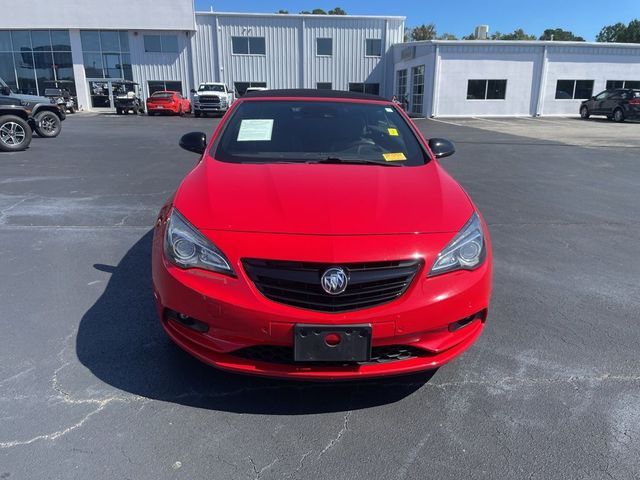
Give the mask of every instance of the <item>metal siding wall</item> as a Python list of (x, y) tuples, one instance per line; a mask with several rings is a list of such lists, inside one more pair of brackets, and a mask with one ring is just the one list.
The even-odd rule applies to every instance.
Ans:
[[(183, 86), (183, 94), (187, 95), (192, 86), (192, 82), (189, 74), (190, 70), (188, 50), (188, 45), (191, 40), (189, 35), (186, 35), (184, 31), (141, 31), (136, 35), (129, 32), (129, 38), (134, 81), (140, 84), (142, 95), (145, 99), (149, 96), (147, 81), (152, 80), (164, 80), (181, 81)], [(144, 47), (144, 34), (176, 34), (178, 39), (178, 53), (146, 53)]]
[[(384, 82), (384, 75), (381, 64), (382, 57), (365, 57), (365, 39), (380, 39), (384, 41), (385, 19), (358, 19), (322, 17), (318, 18), (306, 17), (304, 64), (304, 88), (316, 88), (316, 82), (331, 82), (334, 89), (347, 91), (349, 82), (360, 82), (381, 83), (381, 89)], [(333, 38), (333, 57), (316, 57), (316, 38)], [(385, 48), (382, 44), (383, 57)]]
[[(270, 18), (229, 16), (219, 15), (218, 20), (220, 26), (221, 75), (221, 81), (226, 82), (230, 87), (235, 82), (245, 82), (249, 81), (266, 82), (268, 88), (294, 88), (298, 86), (298, 74), (300, 57), (298, 53), (298, 35), (300, 23), (299, 18)], [(233, 55), (232, 50), (232, 36), (265, 37), (265, 55)]]
[(192, 39), (192, 59), (194, 76), (194, 80), (192, 88), (196, 88), (199, 83), (204, 82), (214, 82), (219, 81), (219, 68), (217, 60), (217, 46), (215, 16), (211, 15), (196, 15), (196, 32)]

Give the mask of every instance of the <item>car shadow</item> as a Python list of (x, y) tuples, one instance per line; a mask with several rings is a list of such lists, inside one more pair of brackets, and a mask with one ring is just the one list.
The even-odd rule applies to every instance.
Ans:
[(396, 402), (416, 391), (429, 381), (435, 371), (415, 375), (378, 380), (326, 383), (278, 380), (244, 376), (223, 372), (200, 362), (181, 350), (170, 341), (160, 326), (151, 290), (151, 251), (152, 231), (149, 231), (127, 252), (117, 266), (95, 264), (94, 268), (112, 274), (102, 295), (81, 319), (76, 340), (76, 350), (79, 361), (102, 381), (116, 388), (139, 396), (201, 408), (241, 413), (282, 414), (292, 415), (361, 409)]

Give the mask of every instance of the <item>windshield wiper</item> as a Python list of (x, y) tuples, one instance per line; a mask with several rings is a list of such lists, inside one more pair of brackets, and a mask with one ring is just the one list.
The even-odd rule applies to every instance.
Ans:
[(400, 167), (404, 165), (395, 163), (385, 163), (372, 160), (358, 159), (344, 159), (337, 157), (327, 157), (327, 158), (319, 160), (307, 161), (306, 163), (334, 164), (360, 164), (373, 165), (393, 167)]

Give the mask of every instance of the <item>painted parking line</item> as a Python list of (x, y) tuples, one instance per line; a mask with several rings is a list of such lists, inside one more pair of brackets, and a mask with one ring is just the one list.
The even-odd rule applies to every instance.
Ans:
[(447, 121), (436, 118), (430, 118), (424, 120), (429, 120), (441, 123), (453, 125), (463, 127), (468, 125), (453, 122), (451, 121)]

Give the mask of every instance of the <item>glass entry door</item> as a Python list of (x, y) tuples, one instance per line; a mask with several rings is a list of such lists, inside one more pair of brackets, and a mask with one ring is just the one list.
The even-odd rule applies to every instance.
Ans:
[(88, 83), (89, 87), (90, 101), (91, 109), (114, 109), (111, 81), (107, 80), (89, 80)]

